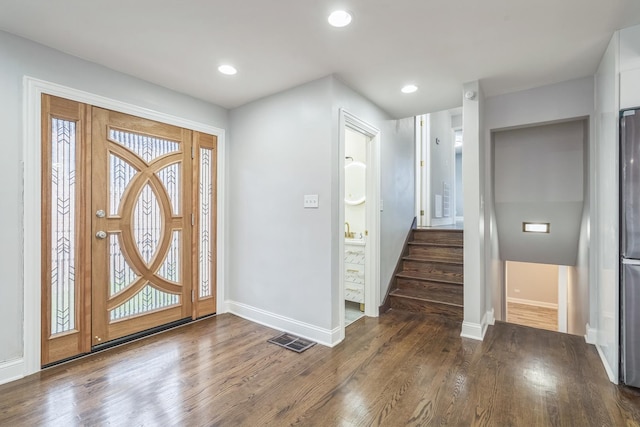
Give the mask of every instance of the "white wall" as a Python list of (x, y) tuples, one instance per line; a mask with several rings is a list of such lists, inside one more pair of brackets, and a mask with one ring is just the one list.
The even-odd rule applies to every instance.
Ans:
[(640, 25), (624, 29), (619, 32), (619, 61), (620, 83), (620, 109), (636, 108), (640, 106)]
[[(336, 253), (332, 248), (332, 213), (336, 206), (332, 190), (332, 169), (337, 160), (332, 145), (331, 78), (324, 78), (268, 97), (230, 111), (231, 143), (228, 148), (229, 163), (228, 168), (228, 260), (227, 278), (229, 285), (228, 300), (241, 306), (230, 306), (231, 312), (249, 308), (249, 313), (238, 313), (267, 323), (275, 315), (320, 328), (325, 335), (332, 330), (331, 305), (332, 286), (337, 283), (332, 276), (332, 259)], [(303, 209), (304, 194), (318, 194), (319, 209)], [(258, 310), (270, 313), (270, 318), (260, 319)]]
[[(484, 140), (488, 147), (488, 171), (493, 169), (493, 156), (491, 144), (492, 132), (501, 129), (505, 129), (556, 122), (578, 118), (590, 117), (594, 112), (593, 91), (593, 77), (579, 79), (508, 94), (487, 98), (486, 103), (484, 124), (485, 128)], [(487, 258), (488, 267), (486, 282), (491, 288), (491, 299), (490, 308), (494, 308), (496, 318), (503, 321), (503, 288), (504, 284), (503, 275), (504, 267), (498, 247), (498, 235), (496, 231), (495, 212), (493, 195), (487, 198), (487, 208), (490, 221), (490, 236), (488, 240), (491, 252)], [(580, 251), (585, 251), (594, 243), (589, 240), (593, 233), (581, 228)], [(594, 290), (589, 288), (589, 283), (583, 275), (584, 281), (580, 283), (580, 288), (585, 295), (589, 294), (594, 295)], [(594, 120), (590, 120), (589, 135), (593, 133), (592, 128)], [(489, 176), (489, 188), (493, 185)], [(588, 215), (588, 209), (583, 215)], [(592, 298), (591, 304), (596, 304)]]
[(595, 241), (593, 245), (595, 249), (592, 258), (595, 264), (596, 272), (590, 276), (595, 279), (597, 302), (596, 309), (597, 315), (589, 320), (590, 326), (597, 329), (597, 344), (611, 381), (618, 382), (618, 370), (619, 292), (618, 287), (619, 253), (618, 142), (618, 118), (620, 105), (618, 79), (619, 73), (619, 34), (615, 33), (602, 59), (595, 78), (596, 118), (595, 122), (597, 143), (592, 148), (592, 161), (595, 179), (591, 202), (594, 230), (591, 235)]
[[(22, 171), (21, 167), (23, 144), (22, 125), (23, 91), (22, 80), (25, 75), (103, 96), (109, 98), (221, 128), (227, 128), (227, 110), (137, 79), (0, 31), (0, 125), (3, 130), (3, 154), (0, 158), (0, 174), (3, 184), (0, 188), (0, 197), (3, 201), (3, 208), (0, 212), (0, 221), (3, 225), (3, 236), (0, 245), (0, 269), (3, 273), (3, 284), (0, 288), (0, 350), (0, 363), (22, 357), (23, 329), (22, 309), (23, 305), (22, 248), (23, 235), (22, 228)], [(28, 254), (38, 258), (41, 254)]]
[[(385, 290), (412, 221), (414, 204), (413, 145), (413, 119), (391, 120), (386, 113), (333, 77), (329, 76), (262, 99), (230, 111), (231, 143), (229, 147), (229, 201), (228, 258), (229, 306), (232, 311), (252, 319), (301, 334), (327, 344), (334, 344), (338, 336), (340, 306), (339, 295), (339, 243), (344, 237), (344, 214), (340, 212), (340, 169), (344, 163), (339, 145), (339, 110), (343, 108), (381, 131), (381, 196), (386, 207), (381, 214), (381, 229), (380, 286)], [(303, 209), (303, 194), (319, 194), (319, 209)]]

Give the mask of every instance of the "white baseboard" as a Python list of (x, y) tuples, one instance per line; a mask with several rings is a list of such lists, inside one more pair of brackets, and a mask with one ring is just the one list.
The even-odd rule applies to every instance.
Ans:
[(7, 383), (24, 377), (24, 358), (20, 358), (9, 361), (0, 363), (0, 384)]
[(586, 343), (595, 345), (596, 343), (597, 345), (597, 329), (593, 328), (587, 323), (586, 326), (586, 332), (585, 339)]
[(485, 313), (480, 324), (476, 323), (464, 321), (462, 325), (461, 337), (473, 339), (481, 341), (483, 340), (489, 325), (495, 325), (494, 308)]
[(232, 301), (226, 301), (227, 311), (238, 316), (256, 323), (286, 332), (294, 334), (326, 346), (332, 347), (343, 341), (340, 337), (341, 327), (330, 330), (296, 320), (244, 304)]
[(506, 302), (511, 302), (526, 305), (534, 306), (543, 308), (558, 309), (558, 304), (556, 303), (549, 303), (531, 300), (518, 298), (508, 297)]
[(618, 378), (614, 375), (612, 370), (608, 362), (608, 361), (599, 345), (596, 344), (596, 348), (606, 372), (609, 379), (612, 383), (617, 384), (618, 384)]
[[(482, 325), (477, 323), (468, 322), (464, 321), (462, 325), (461, 337), (466, 338), (482, 341), (484, 337), (484, 333)], [(486, 332), (486, 328), (485, 329)]]

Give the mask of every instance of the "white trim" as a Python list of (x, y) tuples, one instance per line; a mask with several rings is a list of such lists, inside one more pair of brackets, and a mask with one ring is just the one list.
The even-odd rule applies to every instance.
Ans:
[(233, 314), (253, 322), (278, 330), (294, 334), (326, 346), (332, 347), (338, 344), (343, 340), (340, 337), (340, 326), (331, 330), (306, 323), (274, 313), (234, 301), (225, 301), (229, 312)]
[(585, 331), (586, 329), (586, 335), (584, 336), (585, 340), (586, 343), (595, 345), (597, 342), (597, 329), (593, 328), (587, 322), (586, 326)]
[(525, 299), (516, 298), (512, 297), (507, 297), (507, 302), (511, 302), (526, 305), (544, 308), (554, 309), (558, 310), (558, 304), (554, 303), (550, 303), (544, 302)]
[(558, 332), (567, 333), (568, 325), (568, 288), (569, 274), (568, 267), (564, 265), (558, 265), (558, 283), (557, 287), (558, 291), (558, 310), (557, 314), (558, 324)]
[(464, 338), (468, 338), (481, 341), (484, 339), (486, 333), (489, 326), (495, 324), (494, 309), (490, 309), (484, 314), (480, 324), (469, 322), (463, 322), (460, 336)]
[(414, 133), (415, 175), (414, 191), (415, 205), (415, 216), (417, 219), (417, 224), (422, 226), (422, 220), (420, 212), (422, 209), (421, 186), (423, 169), (421, 166), (422, 154), (421, 124), (422, 116), (414, 116)]
[(487, 327), (477, 323), (468, 322), (464, 321), (462, 325), (462, 328), (460, 336), (464, 338), (468, 338), (476, 340), (482, 341)]
[(17, 380), (24, 377), (24, 361), (23, 357), (18, 359), (12, 360), (0, 363), (0, 385), (13, 381)]
[(609, 379), (612, 383), (617, 384), (618, 384), (618, 379), (614, 374), (605, 355), (600, 346), (596, 344), (595, 346), (599, 355), (606, 372)]
[(379, 317), (380, 293), (380, 165), (380, 130), (342, 108), (339, 111), (339, 146), (340, 160), (339, 174), (340, 190), (339, 197), (338, 248), (339, 288), (338, 297), (340, 324), (339, 340), (344, 339), (345, 322), (344, 293), (344, 217), (345, 213), (344, 190), (345, 127), (348, 127), (370, 137), (367, 149), (367, 157), (366, 212), (366, 226), (369, 234), (366, 238), (365, 254), (365, 315), (369, 317)]
[(24, 75), (23, 82), (24, 95), (23, 102), (23, 226), (24, 333), (24, 361), (23, 374), (28, 375), (40, 370), (40, 323), (41, 319), (40, 306), (40, 280), (41, 266), (40, 262), (41, 242), (41, 186), (40, 182), (41, 170), (41, 147), (40, 134), (41, 112), (41, 95), (45, 93), (88, 104), (217, 136), (218, 140), (218, 172), (217, 261), (217, 313), (225, 312), (225, 268), (225, 193), (225, 130), (195, 121), (151, 110), (68, 87), (30, 77)]

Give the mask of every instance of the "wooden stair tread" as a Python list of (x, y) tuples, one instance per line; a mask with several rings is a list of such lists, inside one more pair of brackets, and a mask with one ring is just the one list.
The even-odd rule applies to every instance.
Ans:
[(418, 272), (414, 271), (402, 271), (395, 276), (398, 278), (400, 278), (412, 280), (416, 280), (428, 282), (436, 282), (449, 284), (454, 285), (462, 286), (464, 284), (457, 281), (453, 281), (439, 278), (425, 277)]
[(449, 264), (453, 265), (464, 265), (463, 261), (453, 260), (447, 260), (438, 258), (421, 256), (419, 257), (410, 255), (402, 258), (403, 260), (408, 261), (431, 263)]
[(414, 229), (414, 231), (419, 232), (439, 232), (456, 233), (460, 233), (462, 234), (464, 230), (463, 229), (449, 228), (419, 228), (419, 227)]
[(448, 248), (446, 247), (455, 248), (462, 248), (465, 246), (461, 243), (462, 244), (444, 243), (435, 243), (419, 241), (410, 241), (407, 243), (411, 246), (433, 247), (443, 247)]
[(457, 307), (463, 307), (463, 296), (461, 292), (459, 295), (453, 294), (448, 295), (442, 293), (432, 292), (428, 290), (422, 290), (414, 288), (401, 288), (393, 290), (390, 294), (391, 296), (414, 299), (417, 300), (449, 305)]

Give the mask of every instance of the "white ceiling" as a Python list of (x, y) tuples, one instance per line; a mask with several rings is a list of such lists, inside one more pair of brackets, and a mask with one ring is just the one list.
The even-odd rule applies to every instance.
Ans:
[[(0, 0), (0, 28), (85, 59), (228, 108), (233, 108), (262, 97), (332, 73), (397, 118), (455, 107), (461, 105), (461, 85), (466, 81), (481, 80), (486, 96), (491, 96), (567, 80), (593, 74), (614, 30), (640, 23), (640, 0), (190, 0)], [(328, 26), (326, 19), (331, 10), (340, 7), (350, 10), (355, 17), (349, 27), (338, 29)], [(216, 67), (223, 63), (232, 63), (239, 71), (233, 78), (219, 74)], [(399, 88), (408, 83), (419, 85), (419, 92), (403, 95)]]

